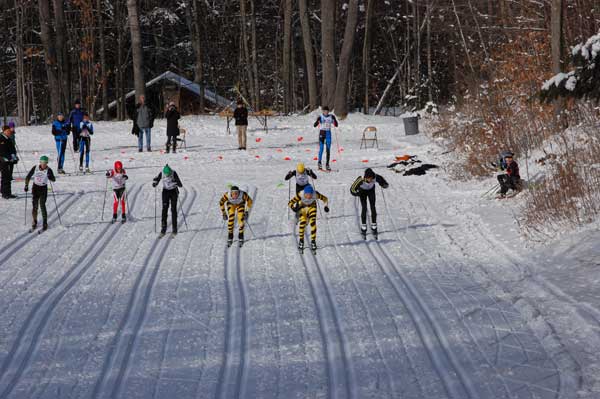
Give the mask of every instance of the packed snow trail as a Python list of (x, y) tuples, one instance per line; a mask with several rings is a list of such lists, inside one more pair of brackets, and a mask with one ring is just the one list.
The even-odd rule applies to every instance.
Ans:
[[(188, 147), (175, 154), (138, 153), (127, 123), (97, 123), (92, 153), (94, 174), (59, 176), (55, 186), (64, 227), (59, 226), (51, 197), (47, 203), (51, 227), (44, 235), (29, 235), (23, 225), (23, 200), (0, 202), (0, 211), (8, 226), (0, 247), (0, 399), (117, 398), (330, 398), (549, 399), (594, 398), (594, 354), (583, 354), (573, 342), (584, 336), (591, 351), (600, 351), (593, 327), (570, 337), (565, 326), (581, 320), (568, 318), (573, 303), (564, 300), (528, 270), (527, 259), (511, 254), (511, 247), (500, 244), (475, 210), (498, 212), (497, 205), (455, 188), (442, 169), (425, 176), (404, 177), (384, 169), (396, 154), (415, 153), (433, 162), (442, 162), (439, 148), (424, 137), (398, 137), (398, 119), (354, 115), (344, 122), (341, 149), (332, 153), (334, 173), (317, 172), (316, 188), (330, 199), (331, 213), (318, 212), (317, 254), (297, 252), (297, 228), (288, 216), (288, 184), (282, 177), (300, 161), (311, 167), (316, 165), (317, 132), (308, 127), (314, 118), (310, 116), (277, 118), (269, 135), (251, 127), (248, 152), (235, 150), (235, 137), (225, 134), (222, 120), (216, 117), (186, 117), (180, 122), (188, 129)], [(363, 240), (359, 231), (359, 208), (348, 187), (368, 164), (391, 183), (384, 196), (377, 188), (379, 240)], [(227, 232), (218, 208), (218, 200), (232, 182), (248, 185), (255, 200), (243, 247), (226, 247)], [(168, 161), (183, 180), (177, 237), (158, 239), (153, 226), (162, 209), (160, 190), (151, 188), (151, 180)], [(122, 159), (130, 177), (130, 218), (125, 225), (99, 222), (106, 183), (103, 171)], [(24, 128), (19, 139), (27, 167), (34, 164), (42, 148), (54, 155), (53, 144), (47, 126)], [(379, 150), (359, 151), (361, 131), (368, 125), (377, 125), (382, 137)], [(158, 120), (153, 135), (162, 137), (164, 121)], [(547, 308), (536, 308), (538, 297), (553, 305)], [(67, 158), (65, 168), (70, 171), (77, 167)], [(181, 211), (185, 212), (190, 230), (186, 230)], [(107, 216), (113, 201), (107, 199)], [(552, 318), (557, 309), (562, 318)]]

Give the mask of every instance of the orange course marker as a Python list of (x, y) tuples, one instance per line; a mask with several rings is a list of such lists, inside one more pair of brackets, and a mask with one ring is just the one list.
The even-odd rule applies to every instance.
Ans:
[(287, 156), (283, 158), (285, 159), (283, 160), (290, 161), (291, 159), (291, 157)]
[(303, 141), (303, 137), (302, 136), (298, 136), (297, 139), (298, 143), (299, 142)]
[(262, 138), (258, 137), (254, 140), (258, 143), (260, 143), (262, 140)]
[(367, 163), (370, 161), (368, 159), (364, 159), (360, 162)]

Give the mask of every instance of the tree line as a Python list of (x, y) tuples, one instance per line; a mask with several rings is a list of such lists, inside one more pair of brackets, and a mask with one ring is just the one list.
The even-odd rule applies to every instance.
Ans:
[[(92, 114), (102, 107), (104, 119), (108, 119), (108, 103), (117, 100), (117, 119), (126, 119), (125, 93), (135, 88), (137, 95), (143, 94), (145, 82), (169, 69), (197, 83), (202, 90), (209, 89), (231, 100), (242, 94), (255, 109), (270, 108), (286, 113), (308, 111), (326, 104), (342, 117), (356, 109), (372, 113), (390, 105), (409, 110), (422, 108), (427, 102), (459, 104), (465, 97), (485, 95), (482, 85), (492, 70), (512, 61), (496, 51), (514, 40), (518, 40), (545, 41), (553, 55), (550, 73), (566, 69), (565, 47), (599, 31), (598, 0), (181, 0), (167, 2), (155, 0), (6, 0), (1, 2), (0, 88), (3, 115), (18, 115), (21, 124), (44, 120), (56, 112), (68, 110), (77, 97)], [(201, 102), (201, 110), (211, 111), (211, 104)]]

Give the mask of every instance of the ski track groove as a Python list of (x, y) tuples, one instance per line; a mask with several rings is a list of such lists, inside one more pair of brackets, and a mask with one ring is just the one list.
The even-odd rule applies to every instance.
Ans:
[[(49, 371), (49, 368), (45, 368), (40, 379), (41, 381), (45, 381), (40, 388), (37, 388), (38, 394), (33, 394), (30, 399), (38, 398), (43, 396), (47, 388), (52, 380), (47, 378), (46, 377)], [(60, 335), (55, 344), (51, 359), (55, 359), (57, 354), (60, 349), (63, 335)], [(69, 308), (69, 309), (62, 318), (62, 322), (57, 324), (62, 327), (71, 314), (73, 308)], [(136, 199), (141, 191), (141, 187), (134, 192), (131, 203), (135, 203)], [(99, 274), (99, 270), (89, 279), (91, 280), (95, 279), (95, 276)], [(89, 357), (89, 353), (86, 358), (86, 362)], [(68, 396), (71, 397), (71, 395)]]
[[(0, 394), (0, 398), (6, 398), (12, 391), (28, 365), (37, 346), (42, 333), (58, 303), (67, 293), (94, 264), (96, 260), (114, 238), (122, 224), (115, 226), (108, 224), (95, 239), (92, 244), (54, 286), (38, 301), (29, 314), (18, 334), (17, 338), (0, 369), (0, 382), (6, 379), (11, 366), (16, 360), (18, 364), (14, 374), (6, 384), (4, 389)], [(105, 235), (112, 227), (116, 227), (114, 234)], [(32, 340), (24, 342), (30, 335)], [(87, 262), (82, 266), (81, 265), (89, 258)], [(18, 357), (23, 357), (19, 361)]]
[[(134, 284), (127, 308), (118, 330), (112, 341), (99, 377), (92, 394), (92, 398), (105, 397), (103, 393), (110, 389), (110, 398), (117, 398), (120, 394), (123, 380), (128, 374), (130, 359), (145, 319), (153, 288), (160, 265), (173, 239), (166, 237), (156, 239), (149, 252)], [(197, 194), (193, 188), (193, 198), (187, 209), (191, 209)], [(151, 263), (155, 264), (151, 272), (147, 273)], [(158, 257), (153, 256), (158, 251)], [(110, 374), (116, 374), (116, 378)]]
[[(35, 232), (30, 233), (26, 231), (14, 239), (0, 251), (0, 266), (4, 265), (8, 260), (28, 243), (39, 235)], [(59, 209), (65, 207), (60, 211), (63, 216), (69, 208), (77, 202), (84, 194), (75, 193), (71, 193), (68, 199), (59, 205)], [(57, 221), (58, 217), (55, 210), (53, 215), (49, 217), (49, 221)]]
[[(480, 398), (467, 381), (464, 370), (459, 366), (458, 361), (450, 350), (450, 346), (439, 325), (435, 322), (432, 312), (426, 305), (421, 296), (392, 260), (378, 240), (374, 242), (367, 242), (367, 248), (382, 270), (388, 270), (387, 274), (395, 274), (397, 279), (390, 278), (390, 282), (394, 285), (394, 289), (407, 310), (415, 326), (433, 365), (441, 379), (448, 395), (453, 398), (458, 399), (470, 398), (475, 399)], [(357, 227), (360, 227), (358, 206), (355, 200), (354, 205), (357, 218)], [(459, 380), (458, 385), (450, 370), (454, 370)], [(405, 288), (404, 290), (398, 284), (398, 279)], [(435, 348), (442, 348), (443, 355)], [(434, 344), (436, 340), (438, 345)]]
[[(240, 398), (244, 390), (244, 380), (247, 373), (247, 363), (246, 348), (248, 337), (248, 331), (246, 311), (247, 307), (247, 293), (241, 270), (241, 248), (234, 242), (230, 248), (225, 245), (224, 254), (224, 277), (226, 286), (227, 312), (225, 342), (222, 365), (219, 374), (216, 397), (225, 399), (230, 398)], [(239, 355), (239, 362), (234, 372), (235, 364)], [(227, 383), (234, 380), (234, 385)]]
[[(332, 296), (328, 285), (316, 256), (311, 251), (310, 254), (297, 254), (300, 258), (308, 280), (319, 322), (322, 344), (327, 365), (328, 397), (333, 398), (345, 397), (354, 399), (356, 391), (354, 375), (347, 352), (347, 341), (340, 326), (339, 313)], [(318, 281), (313, 272), (309, 269), (316, 269)], [(331, 336), (331, 331), (337, 336), (334, 340)], [(295, 227), (293, 237), (297, 238)], [(344, 390), (344, 395), (341, 394), (340, 390)], [(308, 267), (310, 262), (313, 267)]]
[[(159, 385), (163, 375), (163, 367), (172, 332), (174, 319), (174, 311), (169, 318), (169, 326), (161, 348), (161, 356), (159, 366), (159, 374), (154, 384), (152, 398), (156, 398), (158, 393)], [(179, 291), (181, 284), (184, 267), (186, 265), (190, 255), (193, 243), (200, 233), (203, 227), (205, 227), (208, 222), (209, 218), (205, 217), (198, 227), (198, 231), (195, 231), (194, 234), (190, 240), (184, 257), (184, 261), (181, 264), (177, 276), (177, 281), (174, 294), (175, 299), (174, 303), (178, 303), (180, 298)], [(208, 215), (210, 207), (214, 204), (214, 200), (216, 196), (216, 190), (213, 188), (211, 199), (207, 203), (204, 215)]]
[[(519, 349), (513, 346), (513, 349), (520, 350), (526, 359), (526, 362), (522, 364), (513, 364), (516, 366), (530, 367), (536, 369), (541, 369), (540, 367), (529, 364), (531, 361), (530, 353), (532, 351), (527, 349), (519, 337), (519, 331), (515, 331), (512, 326), (508, 321), (504, 312), (500, 310), (501, 315), (506, 322), (509, 329), (507, 332), (509, 336), (513, 336), (519, 345)], [(558, 373), (559, 379), (559, 388), (557, 391), (551, 390), (543, 386), (537, 384), (524, 381), (519, 382), (529, 387), (530, 386), (550, 392), (554, 393), (557, 398), (561, 393), (560, 385), (560, 380), (561, 376), (558, 372), (558, 367), (552, 357), (548, 355), (543, 348), (545, 357), (554, 364), (555, 368), (546, 370), (555, 371), (555, 374), (544, 377), (541, 381), (547, 379)], [(437, 287), (440, 292), (453, 307), (466, 329), (471, 333), (470, 328), (464, 322), (460, 316), (460, 312), (456, 309), (454, 304), (441, 287)], [(407, 246), (411, 246), (421, 253), (423, 256), (428, 257), (431, 261), (431, 256), (426, 253), (423, 249), (406, 239), (405, 239)], [(510, 391), (504, 379), (513, 381), (511, 377), (503, 377), (500, 372), (496, 372), (498, 376), (502, 381), (510, 397)], [(476, 342), (476, 344), (485, 360), (489, 362), (484, 352)], [(498, 300), (488, 294), (487, 295), (495, 304), (499, 304)], [(422, 203), (423, 211), (430, 213), (432, 212)], [(453, 243), (452, 237), (442, 228), (444, 232)], [(409, 205), (411, 206), (411, 210), (415, 210), (414, 205), (409, 200)], [(496, 330), (497, 325), (492, 321), (493, 328)], [(504, 336), (498, 342), (498, 348), (501, 346), (499, 342), (507, 336)], [(491, 321), (493, 319), (490, 314), (486, 311)], [(437, 285), (432, 278), (428, 276), (435, 285)], [(422, 237), (417, 233), (415, 233), (417, 237)], [(495, 284), (495, 280), (490, 280)], [(496, 366), (489, 364), (494, 368)], [(464, 248), (460, 247), (463, 252)], [(464, 292), (461, 287), (461, 291)], [(467, 295), (473, 295), (464, 293)], [(498, 308), (501, 309), (500, 305)]]
[[(374, 324), (372, 315), (357, 284), (351, 269), (352, 269), (346, 260), (341, 254), (338, 243), (336, 241), (329, 219), (325, 217), (325, 222), (329, 233), (329, 237), (337, 256), (341, 261), (350, 277), (353, 287), (356, 292), (362, 307), (363, 311), (367, 318), (369, 330), (370, 334), (377, 349), (378, 356), (386, 371), (387, 383), (392, 397), (396, 397), (397, 391), (392, 374), (391, 368), (384, 356), (379, 340), (377, 338), (374, 328)], [(399, 337), (401, 336), (392, 313), (390, 311), (391, 318), (394, 322)], [(379, 290), (377, 288), (380, 297), (386, 308), (390, 308), (381, 295)], [(343, 214), (345, 201), (342, 201), (342, 207), (341, 214)], [(353, 247), (353, 249), (358, 259), (360, 257), (357, 251)], [(346, 231), (349, 240), (350, 238), (347, 230)]]

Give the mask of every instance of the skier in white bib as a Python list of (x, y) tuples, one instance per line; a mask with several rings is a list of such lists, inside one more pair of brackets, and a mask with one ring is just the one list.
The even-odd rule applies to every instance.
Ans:
[(174, 171), (168, 164), (164, 166), (163, 171), (156, 176), (153, 180), (152, 186), (156, 187), (161, 180), (163, 181), (162, 200), (161, 236), (165, 235), (167, 227), (167, 222), (169, 207), (171, 208), (172, 224), (172, 234), (176, 235), (178, 231), (178, 212), (177, 207), (179, 190), (177, 189), (183, 186), (181, 181), (176, 171)]
[(43, 230), (47, 230), (48, 226), (46, 203), (48, 191), (48, 181), (56, 181), (53, 171), (48, 165), (48, 157), (44, 155), (40, 157), (39, 164), (31, 169), (25, 179), (25, 185), (24, 190), (26, 193), (29, 189), (29, 182), (33, 177), (32, 194), (32, 203), (33, 207), (32, 212), (32, 231), (37, 227), (37, 218), (38, 208), (41, 208), (41, 210), (43, 221)]
[(286, 182), (295, 176), (296, 180), (296, 194), (303, 191), (304, 187), (310, 183), (309, 178), (317, 179), (317, 175), (310, 169), (305, 167), (304, 163), (298, 163), (296, 169), (292, 171), (289, 171), (285, 178)]

